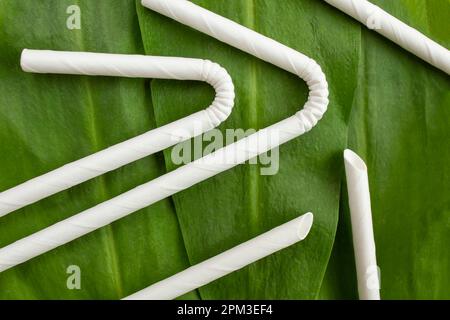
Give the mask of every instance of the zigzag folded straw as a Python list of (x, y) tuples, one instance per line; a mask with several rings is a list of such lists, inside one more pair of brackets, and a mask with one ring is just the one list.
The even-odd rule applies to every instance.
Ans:
[(379, 289), (380, 287), (373, 229), (370, 197), (367, 168), (363, 160), (355, 153), (347, 148), (344, 153), (344, 158), (351, 218), (354, 251), (357, 273), (357, 279), (359, 296), (361, 300), (380, 300), (380, 295)]
[[(0, 271), (8, 269), (104, 226), (127, 215), (218, 174), (297, 137), (312, 129), (326, 112), (328, 103), (328, 87), (325, 76), (320, 67), (315, 61), (296, 51), (271, 39), (191, 3), (187, 1), (169, 0), (142, 1), (144, 5), (208, 34), (218, 39), (297, 75), (306, 81), (310, 92), (304, 108), (292, 116), (208, 155), (131, 190), (121, 195), (78, 214), (1, 249), (0, 250)], [(275, 139), (268, 139), (268, 137), (278, 137)]]
[(254, 262), (292, 245), (306, 238), (311, 228), (313, 221), (313, 213), (308, 213), (273, 229), (214, 257), (200, 263), (125, 298), (123, 300), (166, 300), (173, 299), (207, 284), (226, 275), (242, 268)]
[(450, 74), (450, 51), (427, 37), (418, 31), (399, 20), (377, 6), (365, 0), (324, 0), (328, 3), (354, 18), (371, 29), (377, 32), (425, 61), (447, 73)]
[(24, 50), (21, 59), (22, 70), (29, 72), (42, 73), (128, 77), (133, 77), (204, 81), (212, 85), (216, 91), (216, 97), (212, 104), (206, 109), (151, 131), (69, 164), (19, 185), (0, 194), (0, 216), (1, 216), (95, 177), (162, 150), (216, 127), (230, 115), (234, 104), (234, 87), (231, 79), (226, 70), (217, 64), (206, 60), (170, 57), (164, 57), (74, 52), (66, 52), (35, 50)]

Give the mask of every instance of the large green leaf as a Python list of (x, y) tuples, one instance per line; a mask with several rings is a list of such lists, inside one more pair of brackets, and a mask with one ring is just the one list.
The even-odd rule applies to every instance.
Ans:
[[(381, 276), (381, 294), (383, 299), (450, 299), (450, 257), (448, 247), (450, 240), (450, 130), (450, 79), (445, 73), (434, 68), (380, 36), (368, 30), (362, 32), (361, 60), (358, 92), (353, 104), (349, 134), (349, 145), (366, 160), (369, 174), (377, 255)], [(373, 1), (387, 11), (444, 45), (450, 48), (450, 0), (408, 0), (386, 1)], [(339, 231), (322, 294), (323, 298), (355, 298), (356, 294), (354, 266), (347, 206), (344, 203)]]
[[(281, 2), (269, 0), (242, 1), (238, 0), (216, 0), (212, 1), (194, 1), (200, 5), (275, 39), (316, 59), (326, 73), (331, 93), (329, 111), (313, 131), (281, 147), (279, 174), (272, 176), (261, 176), (257, 165), (243, 165), (173, 196), (190, 262), (195, 263), (220, 252), (307, 211), (315, 212), (314, 226), (306, 241), (237, 272), (201, 289), (201, 298), (314, 298), (318, 293), (333, 242), (337, 223), (342, 166), (341, 153), (347, 142), (347, 121), (356, 87), (360, 44), (360, 28), (321, 1), (285, 0)], [(259, 129), (293, 114), (304, 104), (307, 94), (306, 85), (296, 77), (271, 65), (142, 7), (137, 0), (141, 29), (147, 54), (196, 57), (209, 59), (219, 63), (230, 72), (236, 87), (236, 105), (231, 117), (220, 127), (223, 131), (228, 128)], [(152, 94), (157, 124), (161, 125), (207, 106), (213, 95), (212, 89), (202, 84), (154, 80), (152, 84)], [(173, 168), (170, 151), (166, 151), (166, 161), (169, 169)]]
[[(114, 0), (79, 1), (69, 0), (2, 0), (0, 7), (0, 190), (6, 189), (35, 176), (146, 131), (154, 126), (148, 80), (27, 74), (21, 71), (19, 64), (21, 49), (26, 48), (124, 53), (141, 53), (142, 47), (134, 1)], [(121, 298), (187, 266), (187, 260), (172, 204), (167, 200), (48, 253), (22, 265), (0, 274), (0, 298)], [(136, 186), (164, 172), (162, 158), (150, 157), (11, 214), (0, 219), (0, 246), (3, 246)], [(66, 286), (66, 267), (77, 264), (81, 269), (82, 290), (68, 290)], [(82, 30), (66, 29), (67, 7), (76, 3), (81, 7)]]
[[(342, 152), (347, 144), (354, 149), (367, 161), (372, 194), (374, 223), (383, 298), (450, 298), (449, 277), (450, 258), (447, 247), (449, 242), (450, 138), (449, 130), (450, 82), (448, 77), (375, 33), (363, 29), (360, 24), (320, 0), (196, 0), (199, 4), (282, 42), (317, 60), (326, 73), (331, 92), (329, 111), (313, 131), (281, 147), (279, 174), (261, 177), (258, 165), (243, 165), (183, 192), (169, 199), (26, 263), (0, 274), (0, 298), (120, 298), (256, 235), (307, 211), (315, 212), (315, 224), (306, 241), (237, 272), (186, 296), (193, 298), (357, 298), (350, 223), (343, 178)], [(220, 128), (261, 128), (292, 114), (304, 103), (307, 93), (305, 83), (290, 74), (148, 10), (133, 0), (2, 0), (0, 6), (0, 190), (6, 189), (42, 173), (205, 107), (213, 98), (213, 88), (197, 82), (153, 81), (151, 94), (149, 80), (24, 74), (19, 67), (20, 51), (25, 48), (131, 53), (143, 53), (142, 40), (147, 54), (206, 58), (221, 63), (232, 75), (237, 91), (236, 107), (231, 116)], [(165, 172), (175, 167), (167, 150), (164, 156), (150, 157), (18, 211), (0, 219), (0, 247), (112, 197)], [(450, 48), (449, 28), (450, 0), (373, 0), (378, 5)], [(82, 270), (82, 290), (67, 290), (66, 267), (77, 264)], [(82, 30), (66, 29), (67, 7), (74, 4), (81, 6)], [(340, 220), (331, 259), (328, 263), (339, 215)]]

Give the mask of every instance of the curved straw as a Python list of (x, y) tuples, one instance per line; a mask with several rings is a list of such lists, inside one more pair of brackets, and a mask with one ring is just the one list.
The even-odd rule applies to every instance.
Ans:
[(27, 72), (42, 73), (114, 76), (206, 81), (216, 89), (216, 97), (212, 104), (206, 109), (123, 142), (57, 169), (19, 185), (0, 194), (0, 216), (1, 216), (100, 175), (157, 152), (209, 130), (217, 126), (228, 117), (232, 110), (234, 102), (234, 89), (232, 81), (226, 70), (217, 64), (206, 60), (168, 57), (70, 52), (47, 51), (41, 50), (24, 50), (21, 59), (22, 69)]
[(427, 37), (415, 29), (411, 27), (394, 17), (377, 6), (365, 0), (323, 0), (331, 5), (349, 15), (368, 27), (394, 42), (406, 50), (450, 75), (450, 51)]
[(123, 300), (167, 300), (176, 298), (184, 294), (203, 286), (228, 274), (238, 270), (254, 262), (292, 245), (306, 238), (311, 228), (313, 221), (313, 213), (307, 213), (299, 217), (258, 236), (250, 240), (209, 259), (202, 262), (127, 297)]
[(358, 291), (361, 300), (380, 300), (379, 285), (379, 279), (372, 222), (372, 218), (367, 168), (363, 160), (355, 153), (347, 148), (344, 153), (344, 158), (351, 219), (354, 250), (357, 273)]
[[(213, 34), (216, 38), (250, 53), (297, 75), (306, 81), (310, 91), (308, 99), (303, 109), (292, 116), (236, 142), (129, 191), (112, 199), (80, 213), (1, 249), (0, 250), (0, 271), (10, 268), (111, 223), (125, 216), (205, 180), (272, 149), (305, 133), (314, 127), (326, 111), (328, 103), (328, 88), (325, 76), (317, 63), (303, 54), (229, 20), (186, 1), (166, 0), (142, 2), (147, 6), (156, 5), (152, 8), (200, 30)], [(269, 140), (268, 137), (277, 137)]]

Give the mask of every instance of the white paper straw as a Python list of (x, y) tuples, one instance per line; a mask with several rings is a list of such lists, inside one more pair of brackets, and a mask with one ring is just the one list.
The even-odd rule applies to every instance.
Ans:
[(168, 300), (176, 298), (182, 295), (205, 285), (226, 275), (238, 270), (252, 263), (305, 239), (309, 232), (313, 222), (313, 213), (308, 213), (273, 229), (261, 235), (187, 269), (166, 279), (154, 284), (127, 297), (123, 300)]
[(152, 154), (207, 131), (217, 126), (228, 117), (232, 110), (234, 102), (234, 89), (232, 81), (226, 70), (217, 64), (206, 60), (170, 57), (160, 57), (150, 56), (51, 51), (41, 50), (24, 50), (21, 59), (21, 64), (24, 71), (38, 73), (69, 74), (99, 76), (108, 76), (150, 78), (204, 81), (212, 85), (216, 91), (216, 97), (212, 104), (206, 109), (118, 144), (77, 161), (71, 163), (0, 193), (0, 217), (18, 209), (66, 189)]
[(177, 169), (112, 199), (80, 213), (1, 249), (0, 250), (0, 271), (5, 270), (73, 240), (167, 197), (227, 170), (297, 137), (312, 129), (326, 112), (328, 103), (328, 87), (325, 76), (320, 67), (315, 61), (300, 53), (275, 41), (193, 4), (187, 1), (171, 0), (145, 1), (145, 5), (156, 5), (155, 8), (163, 7), (162, 12), (185, 23), (190, 23), (200, 30), (206, 30), (215, 37), (244, 50), (297, 75), (305, 80), (310, 90), (308, 100), (302, 109), (294, 115), (271, 126)]
[(344, 151), (344, 158), (346, 175), (351, 219), (354, 250), (356, 266), (358, 287), (359, 296), (361, 300), (380, 300), (380, 293), (379, 270), (377, 266), (375, 245), (373, 229), (369, 187), (368, 179), (367, 168), (363, 160), (355, 153), (348, 149)]
[(382, 35), (418, 57), (450, 75), (450, 54), (449, 50), (430, 39), (415, 29), (409, 26), (375, 5), (365, 0), (325, 0), (326, 2), (344, 12), (368, 27)]

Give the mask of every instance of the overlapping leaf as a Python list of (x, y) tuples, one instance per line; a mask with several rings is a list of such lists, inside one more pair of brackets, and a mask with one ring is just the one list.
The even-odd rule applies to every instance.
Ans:
[[(320, 1), (285, 0), (281, 3), (272, 0), (240, 1), (221, 0), (217, 1), (194, 1), (198, 4), (279, 41), (317, 60), (327, 74), (331, 95), (329, 110), (323, 119), (313, 131), (281, 147), (278, 175), (262, 176), (257, 165), (242, 165), (174, 196), (177, 212), (190, 261), (196, 263), (308, 211), (315, 212), (315, 223), (308, 240), (201, 289), (201, 298), (313, 298), (317, 295), (327, 263), (333, 241), (337, 223), (342, 166), (341, 153), (346, 144), (347, 122), (356, 86), (360, 43), (360, 29)], [(290, 116), (303, 106), (308, 92), (304, 82), (291, 74), (180, 24), (141, 7), (138, 0), (138, 7), (141, 29), (147, 54), (196, 57), (209, 59), (219, 63), (229, 71), (235, 83), (237, 98), (233, 114), (220, 128), (227, 129), (259, 129)], [(211, 89), (201, 84), (181, 84), (168, 81), (152, 81), (152, 91), (156, 120), (159, 125), (188, 114), (207, 105), (211, 98)], [(170, 151), (166, 151), (168, 169), (172, 169)], [(344, 24), (343, 30), (335, 28)]]
[[(113, 0), (89, 1), (49, 0), (42, 1), (9, 0), (0, 2), (0, 191), (36, 176), (148, 130), (154, 126), (148, 81), (139, 79), (101, 78), (26, 74), (20, 70), (20, 52), (24, 48), (125, 53), (141, 53), (142, 48), (134, 1)], [(171, 202), (167, 200), (162, 202), (24, 264), (0, 274), (0, 298), (54, 298), (120, 298), (171, 274), (188, 264)], [(150, 157), (13, 213), (0, 219), (0, 246), (3, 246), (121, 193), (166, 171), (156, 157)], [(77, 3), (81, 9), (81, 30), (69, 30), (66, 26), (66, 8)], [(81, 290), (68, 290), (66, 268), (74, 264), (81, 268)]]
[[(349, 133), (349, 145), (365, 159), (368, 165), (378, 263), (380, 268), (382, 299), (450, 299), (449, 275), (450, 261), (448, 246), (450, 242), (450, 195), (450, 78), (443, 72), (434, 68), (370, 30), (365, 30), (362, 34), (360, 73), (358, 90), (352, 109)], [(445, 46), (450, 48), (450, 2), (446, 0), (421, 1), (417, 0), (385, 1), (373, 1), (384, 9)], [(347, 208), (344, 204), (333, 256), (329, 268), (322, 294), (322, 298), (356, 298), (354, 265)]]

